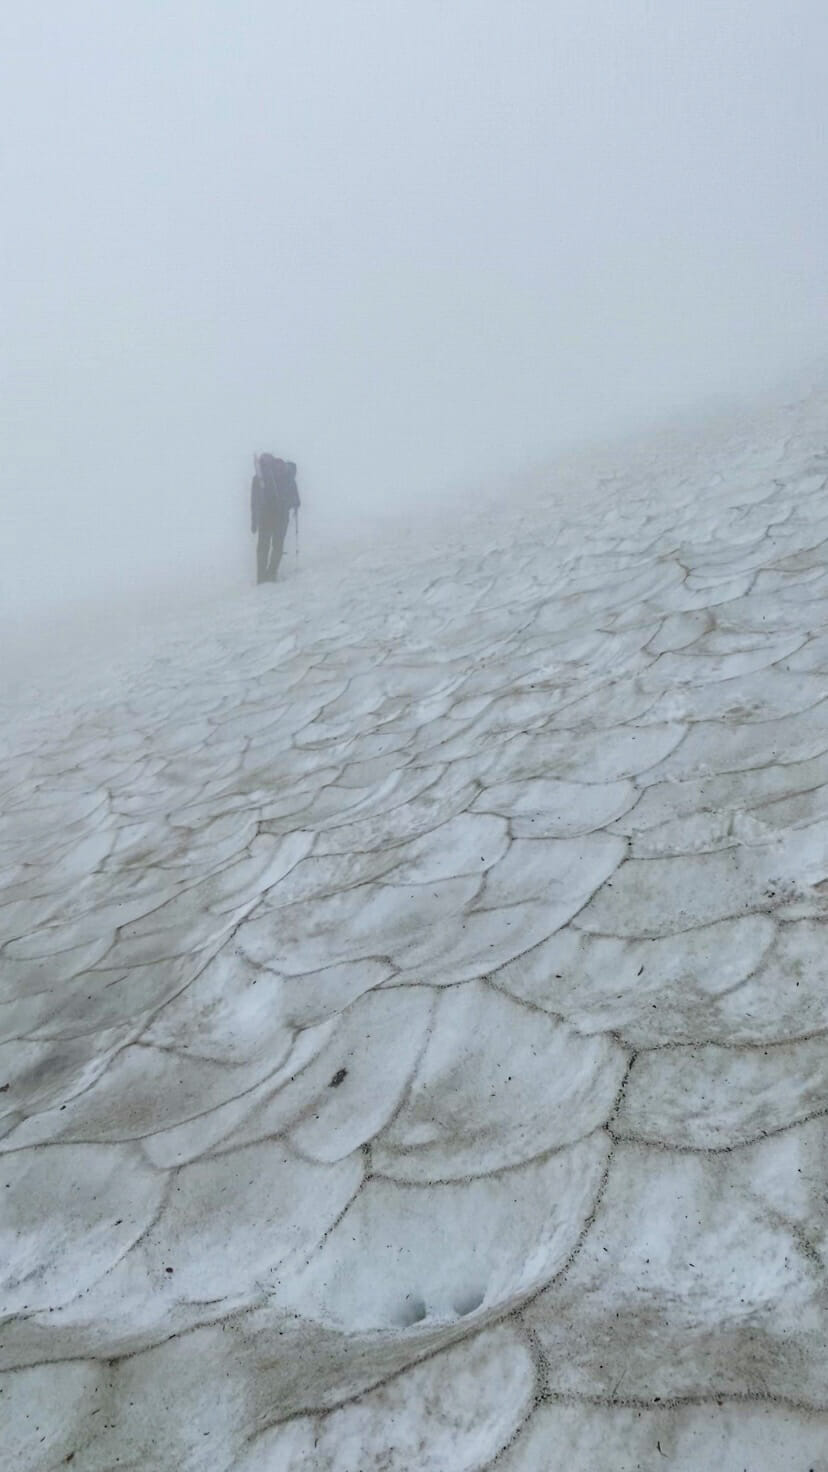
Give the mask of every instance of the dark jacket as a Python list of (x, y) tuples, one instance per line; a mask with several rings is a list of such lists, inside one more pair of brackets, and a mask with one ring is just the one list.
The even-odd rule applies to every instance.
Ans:
[(296, 478), (296, 465), (279, 460), (269, 455), (262, 455), (259, 462), (260, 468), (251, 483), (251, 530), (255, 535), (263, 520), (271, 517), (275, 520), (288, 519), (291, 510), (298, 511), (301, 504)]

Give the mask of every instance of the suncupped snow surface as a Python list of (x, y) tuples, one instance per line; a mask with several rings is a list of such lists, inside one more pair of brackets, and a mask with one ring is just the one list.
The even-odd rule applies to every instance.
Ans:
[(317, 566), (220, 610), (222, 626), (170, 630), (147, 659), (10, 716), (2, 759), (0, 1015), (1, 1465), (19, 1472), (197, 1469), (222, 1472), (625, 1472), (642, 1469), (796, 1472), (828, 1468), (828, 1185), (828, 454), (822, 396), (692, 451), (661, 444), (562, 502), (555, 483), (510, 509), (478, 509), (442, 543), (430, 527), (337, 571)]

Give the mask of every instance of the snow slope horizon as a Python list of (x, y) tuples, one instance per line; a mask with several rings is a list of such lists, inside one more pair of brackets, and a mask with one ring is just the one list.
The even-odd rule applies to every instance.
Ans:
[(234, 604), (220, 629), (187, 616), (152, 649), (107, 670), (96, 691), (68, 679), (9, 726), (2, 755), (0, 1011), (2, 1391), (15, 1469), (181, 1468), (220, 1472), (540, 1472), (657, 1467), (763, 1472), (800, 1464), (825, 1472), (828, 994), (824, 937), (828, 872), (828, 394), (821, 391), (692, 448), (668, 435), (617, 463), (572, 472), (566, 515), (544, 485), (529, 486), (506, 514), (490, 506), (442, 540), (381, 541), (350, 566), (324, 565)]
[[(544, 460), (505, 469), (475, 483), (426, 486), (416, 507), (393, 500), (361, 505), (356, 523), (327, 496), (318, 506), (306, 488), (302, 514), (301, 569), (294, 566), (294, 540), (291, 528), (282, 578), (306, 571), (372, 555), (391, 539), (426, 544), (443, 535), (457, 536), (471, 508), (493, 514), (500, 500), (519, 505), (549, 491), (561, 513), (601, 494), (601, 481), (617, 468), (660, 450), (675, 454), (704, 440), (711, 448), (776, 412), (780, 403), (819, 392), (828, 379), (828, 364), (814, 359), (764, 393), (716, 394), (598, 438), (577, 438)], [(199, 572), (160, 565), (155, 579), (126, 565), (118, 587), (99, 588), (84, 599), (63, 594), (51, 602), (48, 587), (41, 589), (42, 606), (28, 604), (17, 610), (7, 597), (4, 613), (6, 633), (0, 658), (0, 671), (6, 695), (15, 692), (26, 698), (32, 679), (48, 691), (51, 675), (78, 678), (86, 661), (140, 658), (174, 617), (222, 617), (243, 592), (262, 597), (252, 585), (255, 543), (246, 534), (247, 508), (244, 484), (236, 488), (239, 507), (238, 537), (231, 547), (206, 559)]]

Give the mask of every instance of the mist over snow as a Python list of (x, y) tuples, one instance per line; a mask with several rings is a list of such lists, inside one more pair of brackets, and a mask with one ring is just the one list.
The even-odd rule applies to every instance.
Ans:
[(63, 5), (4, 6), (0, 37), (5, 222), (2, 249), (2, 616), (9, 639), (64, 624), (69, 606), (107, 607), (249, 584), (252, 564), (246, 501), (253, 451), (268, 447), (299, 462), (310, 548), (376, 515), (535, 465), (564, 446), (642, 425), (696, 401), (759, 391), (822, 347), (825, 334), (826, 144), (823, 59), (828, 49), (828, 14), (822, 0), (738, 0), (689, 6), (612, 0), (341, 3), (250, 0), (236, 8), (206, 0), (126, 8), (92, 0)]
[[(531, 1472), (635, 1472), (826, 1472), (828, 1160), (828, 327), (824, 0), (260, 0), (36, 1), (0, 17), (2, 447), (0, 525), (0, 1465), (35, 1472)], [(262, 561), (250, 536), (252, 456), (265, 449), (299, 464), (302, 556), (282, 545), (289, 475), (268, 461), (257, 492)]]
[(20, 1472), (113, 1472), (540, 1472), (667, 1467), (684, 1472), (825, 1468), (828, 1307), (825, 1294), (828, 978), (828, 395), (823, 391), (697, 438), (674, 430), (612, 455), (559, 464), (554, 487), (526, 484), (506, 507), (480, 501), (441, 536), (384, 534), (357, 558), (320, 556), (282, 584), (223, 597), (208, 620), (193, 605), (132, 663), (121, 655), (25, 700), (0, 739), (0, 1462)]

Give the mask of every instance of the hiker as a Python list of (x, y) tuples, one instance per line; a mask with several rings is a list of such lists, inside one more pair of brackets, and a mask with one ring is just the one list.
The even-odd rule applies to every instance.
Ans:
[(294, 462), (286, 462), (264, 452), (256, 458), (256, 470), (251, 487), (251, 532), (258, 535), (257, 552), (257, 582), (275, 581), (281, 559), (291, 510), (298, 514), (300, 501), (296, 480), (296, 466)]

